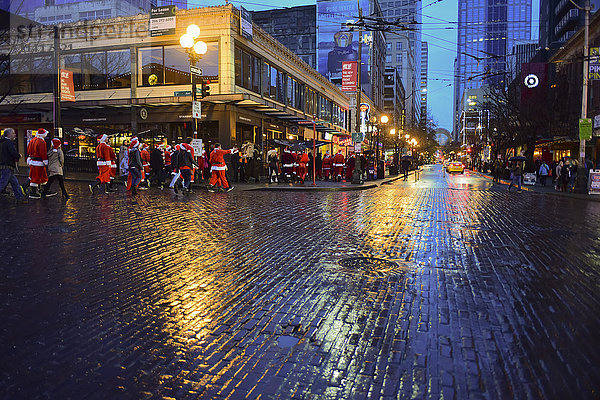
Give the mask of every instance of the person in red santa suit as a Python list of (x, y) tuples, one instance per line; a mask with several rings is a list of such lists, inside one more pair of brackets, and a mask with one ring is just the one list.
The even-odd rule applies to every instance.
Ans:
[(322, 169), (325, 182), (326, 181), (328, 181), (330, 176), (332, 167), (333, 159), (330, 154), (327, 150), (323, 158), (322, 165)]
[(307, 175), (308, 171), (309, 156), (308, 156), (307, 152), (303, 152), (299, 157), (298, 162), (298, 177), (300, 180), (303, 185)]
[(350, 152), (349, 157), (346, 161), (346, 180), (347, 182), (351, 182), (354, 169), (356, 165), (356, 161), (355, 154)]
[(290, 178), (293, 180), (294, 176), (294, 163), (295, 163), (293, 155), (287, 147), (285, 147), (281, 157), (282, 169), (282, 180), (287, 183)]
[(48, 132), (42, 128), (37, 131), (36, 136), (30, 141), (27, 147), (27, 155), (28, 153), (27, 163), (29, 166), (29, 185), (31, 186), (29, 197), (35, 199), (41, 198), (41, 194), (40, 187), (46, 184), (48, 180), (46, 169), (48, 164), (47, 149), (45, 139)]
[(210, 155), (209, 162), (211, 166), (211, 178), (209, 182), (209, 192), (215, 192), (219, 189), (226, 191), (231, 191), (234, 187), (230, 187), (225, 176), (226, 166), (223, 156), (226, 154), (232, 154), (238, 152), (237, 146), (227, 150), (222, 150), (220, 144), (216, 143), (213, 150)]
[(140, 189), (147, 190), (150, 186), (150, 178), (149, 180), (150, 174), (150, 153), (148, 150), (149, 146), (145, 143), (141, 145), (140, 155), (143, 163), (142, 180), (140, 184)]
[(332, 178), (340, 183), (342, 179), (343, 169), (345, 165), (345, 159), (341, 149), (340, 149), (337, 154), (333, 157), (332, 166), (333, 164), (333, 174)]
[(108, 185), (110, 181), (111, 171), (111, 161), (110, 146), (107, 144), (108, 140), (108, 136), (105, 133), (98, 138), (99, 143), (96, 148), (97, 165), (99, 173), (94, 182), (88, 185), (91, 193), (94, 193), (95, 188), (103, 184), (102, 193), (108, 193)]

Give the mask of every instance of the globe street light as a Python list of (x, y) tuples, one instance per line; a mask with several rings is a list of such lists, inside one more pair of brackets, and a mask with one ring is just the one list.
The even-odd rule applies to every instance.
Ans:
[[(196, 68), (197, 63), (207, 51), (207, 44), (197, 38), (200, 36), (200, 29), (196, 24), (191, 24), (186, 29), (186, 33), (181, 36), (179, 41), (181, 46), (184, 48), (187, 53), (189, 58), (192, 89), (192, 96), (193, 104), (197, 103), (197, 92), (195, 75), (202, 75), (202, 71)], [(198, 119), (194, 117), (193, 113), (192, 113), (194, 124), (194, 138), (197, 138), (198, 126)]]

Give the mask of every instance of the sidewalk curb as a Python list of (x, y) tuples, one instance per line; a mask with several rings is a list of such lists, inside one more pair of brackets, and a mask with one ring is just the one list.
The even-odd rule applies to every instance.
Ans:
[[(250, 188), (245, 188), (242, 186), (237, 186), (238, 191), (269, 191), (273, 192), (282, 191), (299, 191), (304, 192), (317, 191), (324, 192), (347, 191), (367, 190), (379, 187), (382, 185), (388, 185), (402, 178), (402, 173), (397, 176), (385, 179), (380, 182), (375, 181), (372, 183), (349, 186), (337, 187), (313, 187), (311, 183), (304, 186), (278, 186), (269, 186)], [(64, 176), (65, 181), (85, 182), (89, 183), (95, 180), (91, 173), (89, 178)], [(20, 172), (15, 175), (27, 179), (28, 175)], [(414, 171), (410, 171), (408, 176), (414, 175)], [(120, 176), (115, 179), (120, 180)], [(422, 172), (422, 168), (418, 171)], [(265, 183), (264, 185), (269, 185)]]
[[(526, 190), (531, 192), (558, 197), (568, 198), (582, 200), (587, 201), (600, 202), (600, 196), (593, 196), (588, 194), (568, 193), (552, 191), (537, 191), (531, 188), (525, 187), (522, 186), (522, 190)], [(488, 179), (494, 179), (486, 174), (475, 172), (478, 176)], [(507, 185), (511, 182), (506, 180), (501, 179), (501, 183)]]

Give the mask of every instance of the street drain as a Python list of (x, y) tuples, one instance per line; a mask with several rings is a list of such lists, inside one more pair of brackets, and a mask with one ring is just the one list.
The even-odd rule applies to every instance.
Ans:
[(403, 269), (398, 263), (391, 261), (373, 257), (351, 257), (339, 261), (342, 272), (355, 273), (359, 273), (380, 278), (400, 275), (406, 272), (406, 265)]

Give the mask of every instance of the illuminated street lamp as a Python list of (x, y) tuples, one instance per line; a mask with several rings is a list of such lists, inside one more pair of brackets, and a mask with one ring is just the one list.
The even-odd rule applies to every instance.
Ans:
[[(197, 94), (195, 72), (199, 72), (198, 76), (202, 74), (202, 72), (197, 70), (195, 66), (197, 63), (207, 51), (207, 45), (204, 41), (198, 40), (200, 33), (200, 29), (196, 24), (191, 24), (186, 29), (186, 33), (181, 36), (179, 41), (181, 46), (184, 48), (188, 55), (190, 66), (190, 75), (192, 86), (192, 99), (193, 103), (197, 103)], [(197, 138), (198, 126), (198, 118), (193, 118), (194, 124), (194, 138)]]

